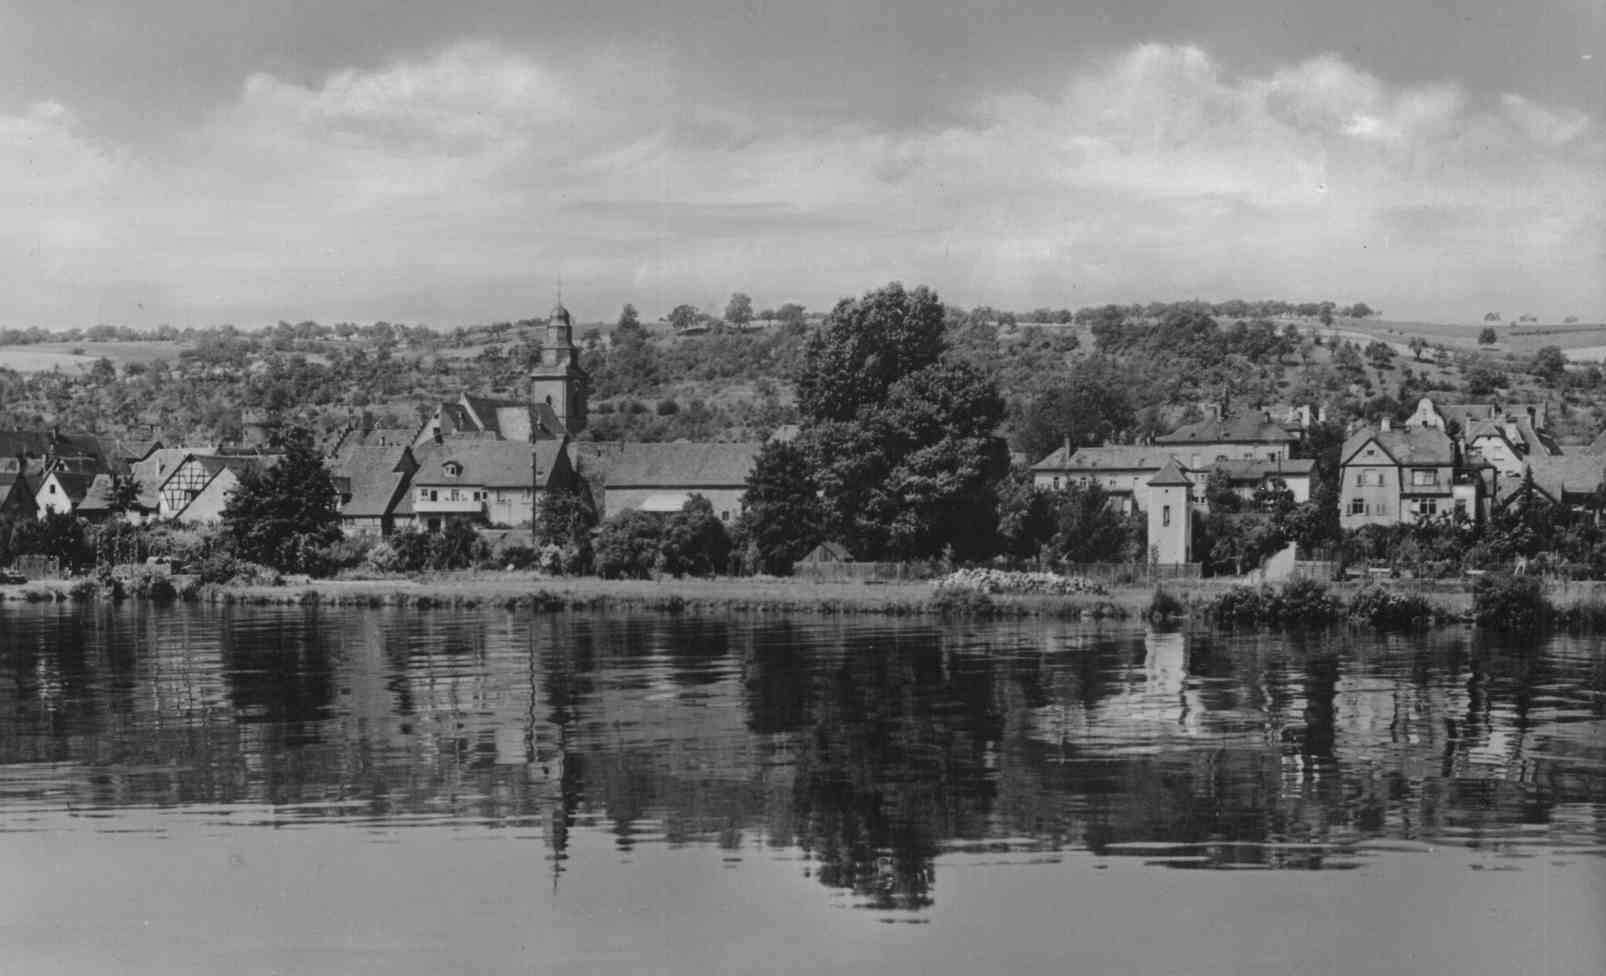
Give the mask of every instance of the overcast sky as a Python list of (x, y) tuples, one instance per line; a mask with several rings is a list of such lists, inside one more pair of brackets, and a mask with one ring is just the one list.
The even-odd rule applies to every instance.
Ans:
[(1483, 313), (1606, 316), (1606, 0), (1421, 2), (1417, 0), (1129, 0), (1096, 5), (1059, 0), (398, 0), (0, 0), (0, 326), (383, 320), (453, 325), (544, 315), (558, 283), (580, 319), (611, 319), (627, 300), (653, 318), (684, 301), (719, 312), (732, 290), (748, 291), (760, 308), (797, 300), (815, 309), (894, 279), (933, 286), (951, 303), (1020, 309), (1196, 297), (1365, 300), (1396, 318), (1475, 319)]

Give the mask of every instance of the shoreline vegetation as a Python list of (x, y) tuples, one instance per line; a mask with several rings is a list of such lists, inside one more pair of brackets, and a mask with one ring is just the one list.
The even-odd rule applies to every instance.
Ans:
[(1343, 624), (1394, 630), (1463, 625), (1510, 631), (1553, 630), (1591, 631), (1606, 628), (1606, 582), (1548, 582), (1532, 577), (1498, 577), (1477, 581), (1320, 582), (1305, 580), (1256, 585), (1234, 578), (1179, 580), (1156, 586), (1138, 584), (1103, 586), (1064, 577), (1073, 584), (1044, 588), (1038, 578), (1012, 592), (995, 577), (1044, 575), (962, 571), (943, 580), (875, 583), (768, 577), (675, 578), (631, 580), (552, 576), (536, 572), (469, 570), (393, 577), (316, 579), (288, 576), (266, 581), (202, 584), (190, 577), (42, 580), (0, 587), (0, 602), (186, 602), (218, 605), (451, 608), (498, 607), (546, 611), (763, 612), (839, 615), (929, 616), (981, 619), (1031, 618), (1203, 623), (1238, 628), (1289, 629)]

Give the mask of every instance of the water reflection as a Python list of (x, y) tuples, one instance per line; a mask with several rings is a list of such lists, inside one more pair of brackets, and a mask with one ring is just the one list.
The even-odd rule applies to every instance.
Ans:
[(477, 826), (523, 830), (543, 839), (553, 885), (572, 870), (575, 831), (603, 833), (621, 858), (643, 845), (713, 845), (734, 860), (750, 849), (796, 850), (817, 881), (877, 910), (921, 910), (933, 905), (938, 860), (949, 851), (1084, 851), (1174, 868), (1349, 869), (1388, 846), (1450, 844), (1516, 854), (1572, 850), (1598, 856), (1606, 842), (1606, 664), (1591, 642), (1567, 640), (1517, 648), (1460, 630), (1404, 639), (1345, 633), (1294, 636), (1097, 630), (1051, 623), (948, 628), (912, 621), (843, 624), (828, 620), (378, 610), (10, 607), (0, 608), (0, 827), (23, 831), (65, 815), (91, 830), (117, 829), (119, 814), (144, 807), (183, 808), (232, 829), (342, 823), (371, 831)]

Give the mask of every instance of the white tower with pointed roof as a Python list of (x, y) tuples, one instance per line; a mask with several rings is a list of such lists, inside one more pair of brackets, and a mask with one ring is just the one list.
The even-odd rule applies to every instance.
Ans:
[(1148, 536), (1150, 561), (1164, 565), (1191, 563), (1191, 497), (1193, 484), (1175, 458), (1171, 458), (1149, 481)]

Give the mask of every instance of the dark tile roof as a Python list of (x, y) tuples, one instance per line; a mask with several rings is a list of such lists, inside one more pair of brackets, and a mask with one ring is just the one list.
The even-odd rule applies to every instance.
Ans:
[(1194, 483), (1187, 477), (1178, 461), (1174, 457), (1168, 459), (1159, 471), (1147, 482), (1151, 486), (1190, 486)]
[(403, 466), (409, 452), (408, 444), (378, 444), (370, 445), (358, 444), (345, 447), (329, 464), (331, 475), (346, 482), (344, 492), (348, 497), (341, 507), (341, 515), (348, 517), (381, 517), (390, 512), (407, 476)]
[[(456, 440), (448, 439), (441, 443), (427, 442), (413, 451), (418, 467), (412, 481), (419, 485), (435, 485), (532, 486), (535, 475), (546, 478), (564, 455), (566, 446), (564, 441), (551, 440), (534, 443), (486, 439)], [(462, 473), (455, 477), (445, 474), (445, 466), (449, 461), (462, 465)]]
[(1131, 471), (1158, 470), (1177, 455), (1176, 449), (1169, 447), (1133, 445), (1116, 445), (1110, 446), (1073, 448), (1068, 456), (1063, 445), (1031, 468), (1035, 471), (1079, 471), (1108, 470)]
[(1375, 440), (1392, 461), (1398, 465), (1427, 465), (1440, 466), (1454, 464), (1453, 444), (1447, 434), (1436, 428), (1421, 427), (1397, 428), (1386, 431), (1368, 427), (1361, 429), (1345, 440), (1340, 456), (1342, 464), (1350, 464), (1367, 442)]
[(650, 488), (743, 487), (752, 470), (762, 445), (758, 442), (704, 443), (673, 442), (669, 443), (588, 444), (584, 457), (588, 472), (601, 470), (607, 488)]
[(76, 511), (85, 515), (110, 512), (112, 508), (115, 483), (112, 475), (105, 473), (94, 476), (82, 499), (76, 504)]
[(1556, 501), (1563, 501), (1567, 497), (1591, 494), (1606, 481), (1606, 458), (1596, 455), (1582, 454), (1569, 456), (1540, 456), (1530, 457), (1528, 462), (1535, 486)]
[(1284, 444), (1295, 439), (1282, 424), (1272, 421), (1263, 413), (1256, 412), (1224, 420), (1211, 419), (1181, 427), (1169, 434), (1155, 437), (1156, 444), (1177, 445), (1195, 443), (1243, 443)]

